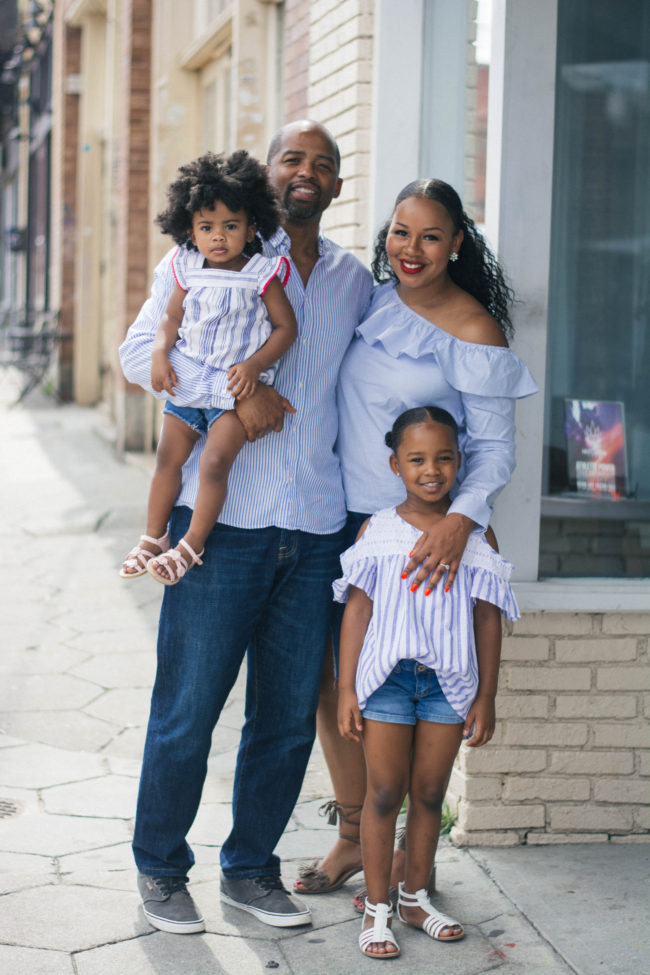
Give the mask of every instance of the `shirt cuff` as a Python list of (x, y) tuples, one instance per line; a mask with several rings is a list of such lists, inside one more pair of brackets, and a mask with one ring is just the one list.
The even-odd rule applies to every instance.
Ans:
[(457, 513), (466, 516), (476, 523), (477, 527), (472, 530), (484, 532), (488, 527), (492, 511), (491, 507), (487, 503), (469, 494), (461, 494), (453, 500), (447, 514)]

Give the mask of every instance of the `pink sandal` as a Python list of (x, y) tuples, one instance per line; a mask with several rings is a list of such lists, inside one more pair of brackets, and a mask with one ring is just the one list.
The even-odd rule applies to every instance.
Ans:
[[(164, 553), (149, 560), (146, 570), (157, 582), (168, 586), (175, 585), (194, 564), (202, 565), (203, 550), (197, 555), (185, 540), (181, 539), (178, 544), (179, 547), (169, 549)], [(182, 544), (191, 558), (191, 563), (182, 555), (179, 548)], [(166, 577), (159, 573), (153, 568), (154, 563), (158, 564), (165, 571)]]
[[(128, 579), (138, 578), (146, 573), (148, 564), (150, 560), (169, 550), (170, 544), (169, 534), (166, 531), (165, 535), (158, 539), (145, 535), (140, 536), (140, 543), (129, 552), (125, 558), (121, 569), (119, 573), (120, 577)], [(143, 546), (143, 542), (151, 545), (155, 545), (160, 548), (160, 552), (156, 555)], [(136, 571), (127, 572), (126, 570), (133, 567)]]

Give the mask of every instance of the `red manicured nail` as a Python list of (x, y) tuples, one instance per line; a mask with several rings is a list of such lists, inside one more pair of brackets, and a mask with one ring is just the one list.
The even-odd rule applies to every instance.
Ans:
[(448, 593), (450, 590), (450, 586), (447, 586), (444, 591), (446, 592), (444, 593)]
[(401, 579), (405, 579), (408, 578), (408, 574), (407, 572), (403, 572), (401, 575)]
[(418, 587), (417, 584), (413, 584), (410, 588), (411, 593), (416, 591)]
[(411, 557), (413, 555), (413, 551), (412, 549), (409, 553), (409, 557)]
[(431, 594), (432, 590), (429, 588), (425, 590), (424, 594), (425, 596), (429, 596)]

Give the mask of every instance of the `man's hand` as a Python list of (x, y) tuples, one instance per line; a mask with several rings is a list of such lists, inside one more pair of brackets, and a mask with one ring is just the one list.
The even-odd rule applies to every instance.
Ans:
[[(409, 586), (417, 589), (421, 583), (428, 581), (424, 595), (428, 595), (445, 576), (445, 591), (451, 587), (455, 579), (466, 544), (475, 524), (469, 517), (456, 513), (450, 513), (429, 530), (425, 531), (410, 554), (410, 559), (406, 566), (402, 577)], [(419, 567), (417, 574), (412, 578), (407, 578)]]
[(273, 388), (259, 382), (253, 395), (235, 403), (236, 414), (245, 429), (248, 441), (254, 441), (272, 432), (280, 432), (283, 427), (285, 413), (296, 413), (295, 409), (287, 399), (279, 394)]

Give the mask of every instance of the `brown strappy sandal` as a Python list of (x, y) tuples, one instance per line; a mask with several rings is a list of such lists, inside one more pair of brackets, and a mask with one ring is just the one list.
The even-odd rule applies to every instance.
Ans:
[[(362, 865), (344, 869), (332, 880), (327, 873), (318, 867), (319, 860), (315, 860), (302, 866), (299, 870), (299, 875), (293, 886), (294, 891), (301, 894), (324, 894), (338, 890), (349, 879), (363, 869)], [(334, 800), (330, 800), (319, 807), (319, 816), (327, 817), (329, 825), (334, 825), (339, 821), (339, 827), (344, 824), (355, 826), (359, 829), (359, 821), (354, 821), (352, 817), (361, 813), (362, 805), (343, 805)], [(339, 838), (360, 846), (360, 838), (342, 833), (339, 828)]]

